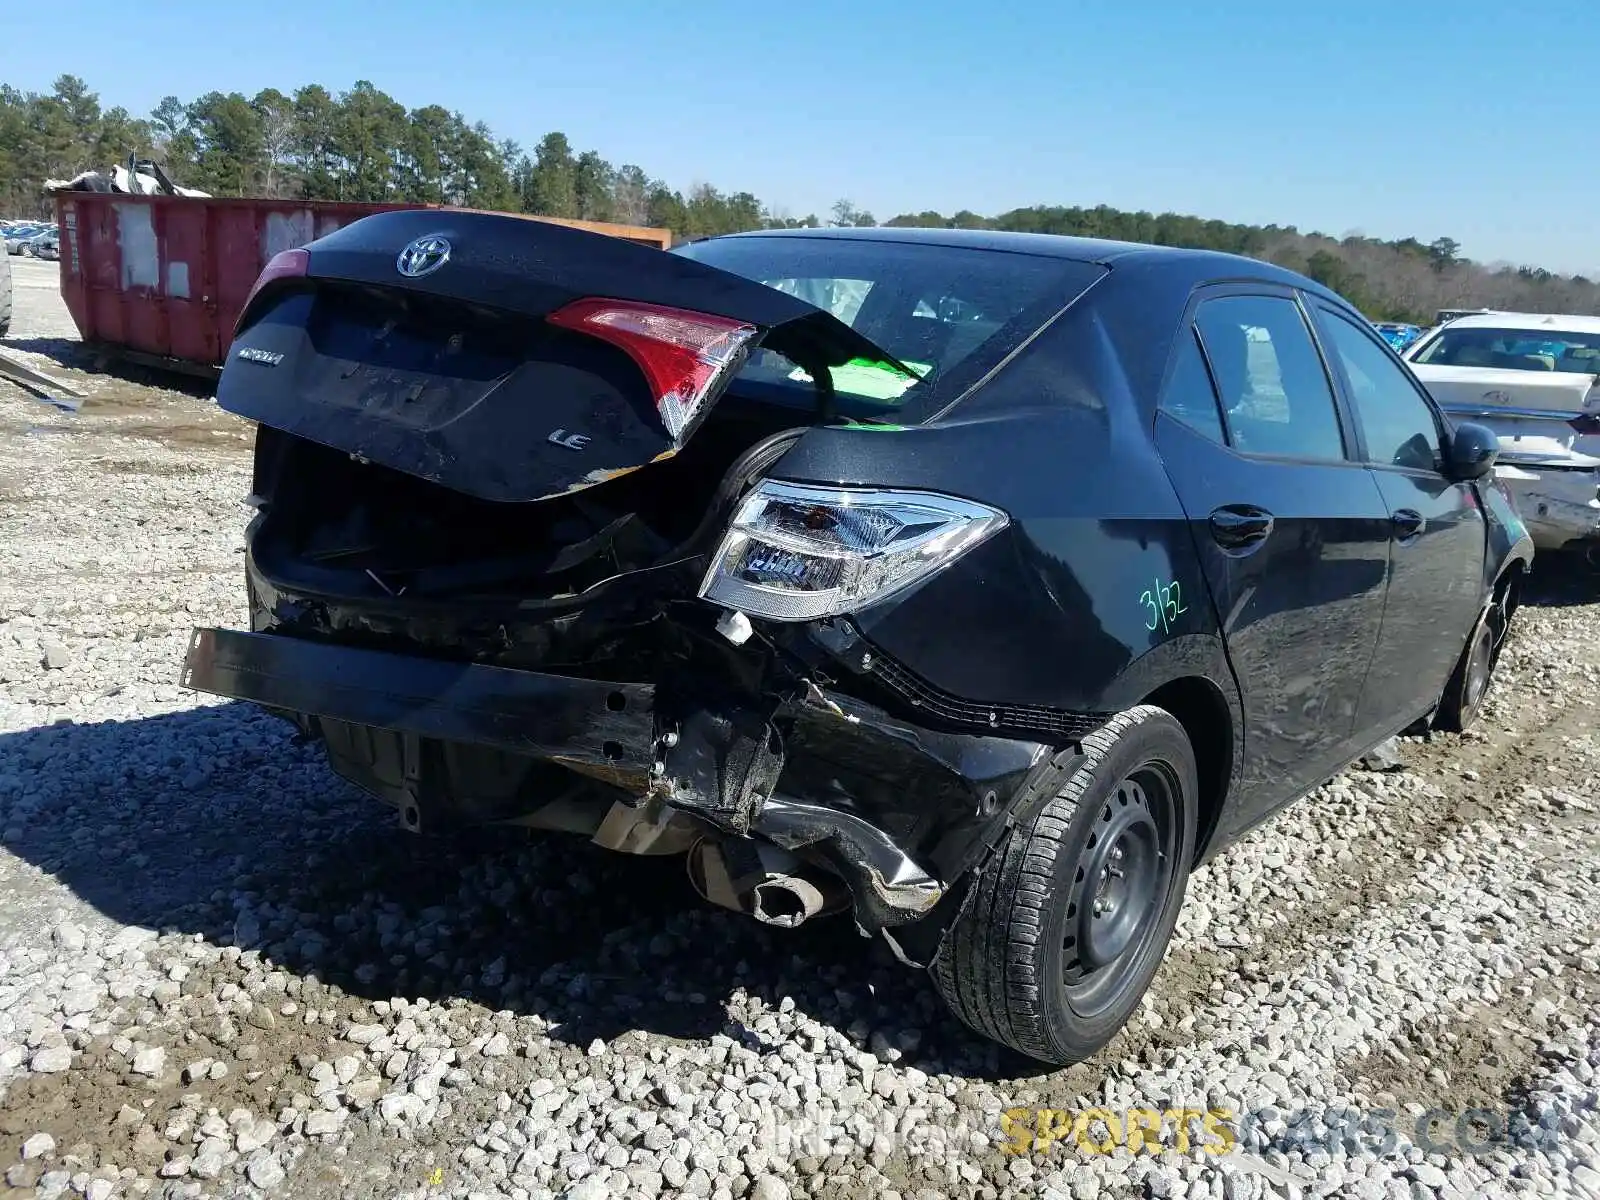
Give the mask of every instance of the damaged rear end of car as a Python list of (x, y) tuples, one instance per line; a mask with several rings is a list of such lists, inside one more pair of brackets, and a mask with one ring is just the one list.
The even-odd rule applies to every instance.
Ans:
[(886, 933), (900, 957), (923, 966), (931, 945), (911, 934), (1012, 819), (1005, 804), (1096, 722), (1032, 706), (974, 708), (876, 654), (852, 618), (862, 607), (890, 605), (1007, 529), (1005, 511), (936, 490), (883, 486), (870, 475), (870, 450), (842, 454), (838, 479), (784, 478), (779, 464), (818, 429), (864, 446), (937, 413), (1097, 275), (1076, 263), (1071, 291), (1054, 279), (991, 321), (945, 313), (934, 352), (900, 360), (781, 278), (764, 279), (565, 227), (485, 214), (402, 212), (375, 215), (272, 262), (247, 305), (218, 390), (221, 406), (258, 424), (247, 556), (251, 630), (196, 629), (182, 676), (187, 687), (265, 705), (323, 742), (336, 772), (391, 805), (411, 831), (498, 823), (572, 832), (619, 852), (686, 855), (691, 880), (706, 899), (781, 926), (847, 907), (864, 934)]

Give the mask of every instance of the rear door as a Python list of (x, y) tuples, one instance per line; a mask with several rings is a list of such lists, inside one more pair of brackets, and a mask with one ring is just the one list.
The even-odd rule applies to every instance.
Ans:
[(1349, 753), (1364, 679), (1379, 639), (1388, 561), (1389, 513), (1371, 474), (1348, 451), (1343, 417), (1303, 311), (1292, 291), (1264, 286), (1217, 288), (1202, 292), (1179, 336), (1157, 419), (1156, 441), (1193, 531), (1242, 695), (1246, 722), (1240, 824), (1302, 793), (1342, 765)]
[(1481, 608), (1487, 529), (1475, 484), (1448, 480), (1442, 472), (1444, 425), (1431, 402), (1391, 351), (1358, 320), (1321, 302), (1313, 302), (1319, 333), (1358, 426), (1360, 451), (1384, 497), (1391, 523), (1391, 574), (1379, 648), (1362, 700), (1358, 725), (1373, 738), (1395, 732), (1437, 702)]

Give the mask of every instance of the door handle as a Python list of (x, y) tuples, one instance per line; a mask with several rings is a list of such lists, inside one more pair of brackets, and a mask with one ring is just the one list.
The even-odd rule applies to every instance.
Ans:
[(1231, 550), (1247, 550), (1262, 544), (1271, 533), (1274, 523), (1274, 516), (1265, 510), (1249, 505), (1227, 505), (1214, 510), (1210, 515), (1209, 521), (1212, 537), (1223, 548)]
[(1405, 543), (1414, 540), (1424, 532), (1426, 525), (1425, 519), (1417, 510), (1401, 509), (1394, 512), (1391, 519), (1394, 539), (1398, 542)]

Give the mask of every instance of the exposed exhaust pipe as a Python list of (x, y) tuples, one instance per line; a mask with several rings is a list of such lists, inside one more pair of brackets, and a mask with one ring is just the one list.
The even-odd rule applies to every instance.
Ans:
[(847, 880), (855, 897), (880, 924), (898, 924), (924, 915), (943, 897), (945, 888), (884, 833), (859, 816), (785, 796), (772, 796), (763, 804), (752, 825), (753, 831), (785, 848), (811, 847), (832, 853), (828, 860)]
[(765, 924), (792, 929), (813, 917), (842, 903), (845, 898), (842, 882), (808, 874), (805, 865), (789, 852), (761, 843), (702, 838), (692, 848), (687, 857), (688, 875), (697, 892), (708, 902), (752, 917)]
[(821, 889), (810, 881), (798, 876), (776, 876), (756, 886), (751, 890), (751, 915), (764, 924), (787, 928), (793, 928), (821, 912), (827, 901)]

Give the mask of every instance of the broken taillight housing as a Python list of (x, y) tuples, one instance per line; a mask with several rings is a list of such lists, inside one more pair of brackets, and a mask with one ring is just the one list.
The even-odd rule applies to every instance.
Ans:
[(240, 310), (240, 321), (248, 311), (252, 302), (265, 286), (280, 279), (304, 277), (309, 271), (309, 252), (302, 247), (281, 251), (270, 259), (253, 285)]
[(728, 608), (774, 621), (806, 621), (858, 611), (926, 579), (1007, 525), (1006, 514), (981, 504), (932, 493), (806, 486), (768, 481), (758, 485), (743, 499), (700, 587), (700, 596)]
[(645, 303), (593, 298), (570, 303), (546, 317), (549, 324), (597, 337), (625, 351), (644, 373), (659, 413), (672, 439), (678, 443), (698, 415), (705, 401), (719, 382), (740, 363), (746, 345), (757, 332), (755, 327), (730, 318)]

